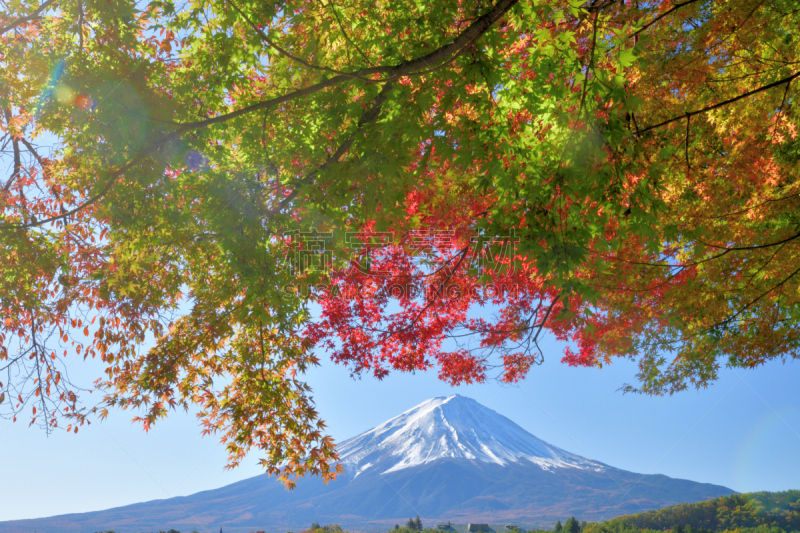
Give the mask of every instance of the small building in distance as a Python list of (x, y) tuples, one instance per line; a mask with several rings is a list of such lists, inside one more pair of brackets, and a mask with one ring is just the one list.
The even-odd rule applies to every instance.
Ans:
[(518, 531), (525, 532), (527, 528), (513, 523), (503, 524), (473, 523), (465, 524), (455, 524), (449, 521), (445, 522), (437, 522), (434, 528), (451, 533), (509, 533), (513, 531)]

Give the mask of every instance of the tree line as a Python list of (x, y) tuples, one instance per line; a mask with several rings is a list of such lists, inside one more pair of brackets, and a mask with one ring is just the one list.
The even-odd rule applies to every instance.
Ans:
[[(662, 533), (666, 532), (675, 533), (800, 533), (800, 489), (778, 492), (760, 492), (730, 495), (696, 503), (687, 503), (615, 518), (601, 522), (579, 521), (573, 516), (563, 522), (559, 519), (551, 529), (534, 528), (529, 530), (519, 530), (519, 533)], [(396, 523), (389, 533), (441, 533), (446, 530), (424, 527), (418, 514), (415, 518), (409, 518), (403, 527)], [(337, 524), (322, 525), (315, 521), (304, 533), (347, 533)], [(181, 533), (174, 529), (157, 533)], [(116, 533), (112, 529), (95, 533)], [(262, 531), (255, 531), (251, 533), (265, 533)]]

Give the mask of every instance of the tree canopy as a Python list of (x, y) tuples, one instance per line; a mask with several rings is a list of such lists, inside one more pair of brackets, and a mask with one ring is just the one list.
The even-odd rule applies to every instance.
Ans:
[(690, 504), (683, 504), (613, 519), (609, 522), (626, 523), (638, 529), (675, 530), (677, 526), (682, 526), (715, 531), (724, 530), (736, 530), (744, 528), (773, 527), (780, 528), (785, 531), (800, 531), (800, 490), (790, 490), (778, 492), (759, 492), (733, 495)]
[[(399, 2), (392, 0), (189, 0), (46, 0), (43, 4), (8, 0), (0, 13), (0, 91), (4, 175), (0, 180), (0, 409), (3, 415), (72, 431), (111, 408), (135, 409), (145, 429), (175, 408), (199, 407), (202, 429), (225, 440), (234, 467), (252, 447), (262, 451), (264, 468), (291, 483), (296, 476), (313, 473), (329, 480), (339, 472), (332, 440), (318, 417), (303, 374), (324, 350), (355, 374), (435, 369), (445, 382), (519, 381), (544, 357), (537, 345), (545, 333), (570, 343), (561, 359), (570, 365), (603, 366), (619, 356), (639, 362), (638, 382), (627, 390), (660, 395), (713, 383), (721, 365), (748, 368), (798, 357), (800, 200), (797, 90), (800, 14), (794, 0), (531, 0)], [(67, 378), (70, 360), (99, 357), (107, 369), (95, 386), (105, 392), (100, 405), (81, 403), (81, 390)], [(495, 319), (474, 315), (480, 305), (496, 311)]]

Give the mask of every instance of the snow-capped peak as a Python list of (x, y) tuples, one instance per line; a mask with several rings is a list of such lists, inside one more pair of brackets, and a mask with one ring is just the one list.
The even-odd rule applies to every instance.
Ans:
[(368, 431), (341, 443), (338, 447), (341, 463), (356, 476), (375, 466), (383, 474), (445, 458), (465, 459), (504, 465), (510, 462), (531, 461), (546, 470), (557, 468), (570, 468), (604, 470), (604, 465), (565, 451), (540, 440), (507, 418), (469, 398), (458, 395), (432, 398)]

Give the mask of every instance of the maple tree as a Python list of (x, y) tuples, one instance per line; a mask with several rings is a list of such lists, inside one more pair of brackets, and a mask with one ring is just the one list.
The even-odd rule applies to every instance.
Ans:
[[(746, 367), (798, 356), (798, 159), (796, 88), (800, 15), (792, 0), (630, 0), (461, 2), (211, 0), (207, 2), (55, 0), (33, 5), (13, 0), (0, 11), (0, 88), (5, 176), (0, 183), (0, 410), (11, 418), (30, 412), (30, 423), (72, 430), (115, 407), (136, 409), (145, 429), (175, 408), (198, 406), (203, 432), (221, 435), (235, 467), (254, 446), (266, 455), (261, 464), (287, 481), (309, 473), (332, 479), (341, 469), (302, 375), (323, 350), (357, 374), (436, 369), (446, 382), (519, 381), (543, 356), (537, 345), (546, 332), (568, 342), (564, 363), (599, 367), (621, 356), (639, 362), (639, 384), (628, 389), (657, 395), (712, 383), (721, 364)], [(94, 385), (105, 394), (100, 405), (84, 405), (66, 370), (72, 359), (101, 359), (107, 371)]]

